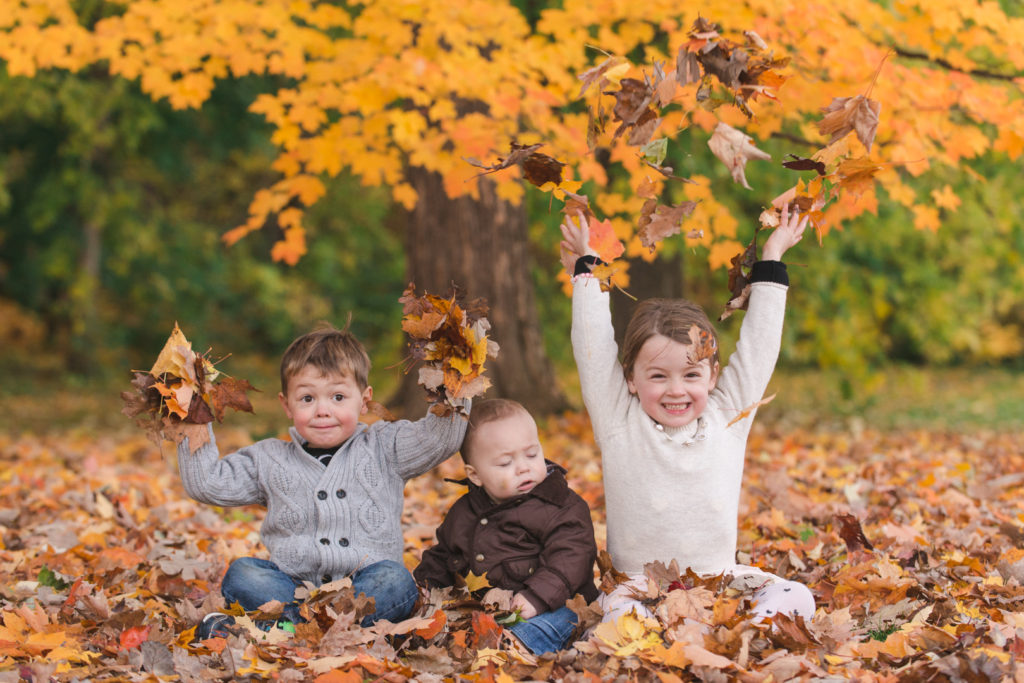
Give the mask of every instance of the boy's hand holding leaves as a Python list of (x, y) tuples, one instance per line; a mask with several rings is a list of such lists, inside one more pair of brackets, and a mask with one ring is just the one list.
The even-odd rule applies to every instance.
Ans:
[(222, 421), (226, 407), (248, 412), (254, 411), (245, 392), (255, 389), (248, 381), (222, 375), (206, 355), (197, 354), (176, 323), (174, 328), (152, 368), (147, 372), (135, 371), (132, 383), (134, 390), (122, 392), (121, 396), (124, 402), (122, 413), (130, 417), (135, 417), (150, 439), (159, 446), (164, 438), (179, 443), (187, 436), (192, 452), (209, 442), (207, 424), (215, 419)]

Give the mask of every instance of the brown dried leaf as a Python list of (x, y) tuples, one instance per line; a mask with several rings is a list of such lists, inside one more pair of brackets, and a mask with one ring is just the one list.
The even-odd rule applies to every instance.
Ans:
[(793, 160), (782, 162), (783, 167), (793, 170), (814, 170), (821, 176), (826, 175), (826, 168), (823, 162), (801, 157), (791, 154), (786, 155)]
[[(638, 224), (638, 235), (643, 245), (653, 252), (658, 242), (665, 238), (681, 232), (683, 220), (692, 214), (697, 204), (693, 201), (687, 201), (675, 206), (669, 206), (657, 204), (656, 200), (649, 199), (643, 206)], [(651, 201), (655, 203), (656, 207), (650, 208)]]
[(702, 76), (697, 55), (689, 51), (684, 44), (678, 51), (676, 62), (676, 69), (675, 73), (678, 84), (684, 86), (700, 80)]
[(645, 145), (650, 141), (661, 122), (661, 118), (651, 109), (647, 109), (639, 118), (627, 139), (627, 144), (631, 146), (641, 146)]
[(623, 122), (623, 126), (635, 124), (649, 109), (649, 105), (653, 96), (653, 90), (650, 84), (642, 80), (630, 78), (625, 78), (620, 81), (620, 89), (616, 91), (610, 91), (603, 93), (615, 96), (616, 103), (613, 109), (615, 120)]
[(210, 388), (210, 396), (217, 422), (223, 421), (226, 408), (231, 408), (237, 411), (248, 412), (253, 412), (252, 404), (246, 395), (247, 391), (257, 391), (247, 380), (224, 376)]
[(185, 438), (189, 438), (189, 447), (190, 453), (194, 453), (201, 447), (210, 443), (209, 431), (207, 425), (196, 424), (192, 424), (184, 422), (168, 423), (165, 422), (162, 432), (164, 438), (176, 444), (180, 444)]
[(750, 416), (752, 412), (758, 408), (771, 402), (776, 396), (776, 394), (772, 394), (746, 407), (726, 425), (726, 428), (730, 427), (735, 424)]
[(868, 540), (864, 534), (859, 520), (853, 514), (840, 514), (835, 516), (836, 521), (841, 525), (838, 532), (850, 552), (862, 549), (873, 550), (873, 546)]
[(713, 75), (725, 86), (734, 90), (741, 85), (741, 74), (746, 70), (750, 56), (746, 50), (738, 47), (727, 41), (718, 41), (712, 47), (697, 54), (697, 58), (703, 68), (705, 74)]
[(488, 165), (474, 158), (464, 157), (463, 159), (472, 165), (485, 170), (477, 176), (493, 173), (508, 168), (513, 165), (519, 165), (523, 172), (524, 178), (535, 185), (540, 186), (548, 182), (561, 183), (561, 172), (565, 164), (549, 156), (536, 151), (543, 144), (521, 145), (513, 140), (510, 144), (510, 155), (505, 159), (500, 158), (496, 164)]
[(562, 179), (562, 170), (565, 164), (545, 154), (534, 152), (527, 156), (521, 164), (524, 176), (527, 181), (539, 187), (547, 183), (559, 184)]
[(611, 69), (625, 63), (624, 57), (619, 56), (612, 56), (600, 64), (585, 71), (579, 75), (579, 79), (583, 82), (577, 98), (582, 97), (588, 88), (595, 83), (602, 87), (604, 80), (604, 75)]
[(747, 162), (752, 159), (768, 160), (772, 157), (753, 145), (752, 138), (723, 122), (719, 122), (716, 127), (708, 143), (711, 150), (730, 170), (733, 180), (741, 184), (747, 189), (751, 189), (745, 177), (745, 167)]
[(825, 115), (818, 125), (821, 134), (831, 136), (828, 145), (843, 137), (851, 131), (855, 131), (859, 140), (869, 152), (871, 148), (879, 121), (880, 103), (861, 94), (854, 97), (836, 98), (826, 107), (821, 110)]

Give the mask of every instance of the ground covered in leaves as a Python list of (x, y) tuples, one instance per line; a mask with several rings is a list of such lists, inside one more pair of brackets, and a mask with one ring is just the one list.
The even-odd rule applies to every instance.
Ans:
[[(837, 680), (982, 681), (1015, 678), (1024, 638), (1024, 435), (956, 435), (931, 432), (773, 434), (756, 426), (749, 445), (740, 528), (740, 560), (809, 585), (819, 608), (811, 621), (778, 618), (774, 624), (754, 624), (747, 611), (750, 597), (717, 578), (706, 580), (653, 565), (648, 599), (657, 620), (628, 619), (598, 626), (570, 649), (538, 660), (509, 647), (499, 624), (508, 612), (455, 591), (426, 593), (412, 620), (362, 630), (355, 624), (367, 607), (342, 580), (313, 592), (296, 633), (258, 631), (242, 617), (238, 634), (190, 645), (194, 626), (205, 612), (221, 607), (218, 579), (234, 557), (260, 553), (258, 508), (215, 509), (186, 498), (170, 461), (164, 459), (141, 434), (101, 437), (70, 433), (40, 437), (0, 435), (0, 680), (196, 680), (274, 678), (287, 681), (592, 680)], [(542, 436), (548, 457), (568, 467), (573, 486), (591, 503), (601, 546), (604, 527), (599, 461), (585, 418), (573, 414), (549, 421)], [(407, 486), (406, 561), (413, 567), (445, 510), (462, 489), (442, 479), (459, 473), (457, 458)], [(244, 445), (249, 436), (224, 428), (220, 433), (222, 449)], [(594, 610), (577, 603), (582, 618), (592, 624)]]

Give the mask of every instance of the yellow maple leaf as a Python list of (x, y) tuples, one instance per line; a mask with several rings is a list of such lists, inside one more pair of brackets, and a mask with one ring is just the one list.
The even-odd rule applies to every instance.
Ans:
[(933, 232), (937, 231), (940, 226), (939, 214), (937, 209), (931, 206), (925, 206), (917, 205), (913, 207), (914, 217), (914, 227), (919, 230), (929, 230)]
[(486, 571), (484, 574), (477, 576), (471, 571), (465, 576), (465, 582), (467, 590), (471, 593), (484, 588), (490, 588), (491, 586), (487, 578)]
[(947, 183), (941, 190), (937, 189), (931, 191), (931, 195), (937, 207), (946, 209), (950, 211), (954, 211), (960, 206), (961, 202), (960, 198), (954, 193), (951, 186)]
[(184, 379), (189, 378), (194, 380), (194, 362), (196, 354), (192, 351), (191, 344), (186, 338), (176, 322), (173, 330), (160, 353), (156, 361), (149, 372), (156, 378), (166, 373)]
[(1006, 129), (1002, 130), (993, 145), (993, 150), (1005, 152), (1010, 159), (1015, 161), (1024, 151), (1024, 135), (1007, 127)]
[(604, 622), (597, 626), (594, 632), (595, 636), (608, 645), (615, 648), (615, 657), (626, 657), (664, 644), (661, 633), (656, 621), (638, 616), (634, 611), (623, 615), (615, 622)]

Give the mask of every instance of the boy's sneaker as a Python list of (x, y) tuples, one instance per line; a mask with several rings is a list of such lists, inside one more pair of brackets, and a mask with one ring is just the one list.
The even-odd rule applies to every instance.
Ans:
[(256, 620), (253, 622), (256, 627), (263, 631), (268, 632), (272, 630), (275, 626), (283, 631), (295, 634), (295, 624), (291, 621), (282, 619), (280, 620)]
[(196, 628), (195, 633), (195, 641), (201, 641), (216, 637), (227, 638), (230, 634), (229, 627), (235, 625), (236, 621), (231, 615), (217, 612), (213, 612), (206, 615)]

